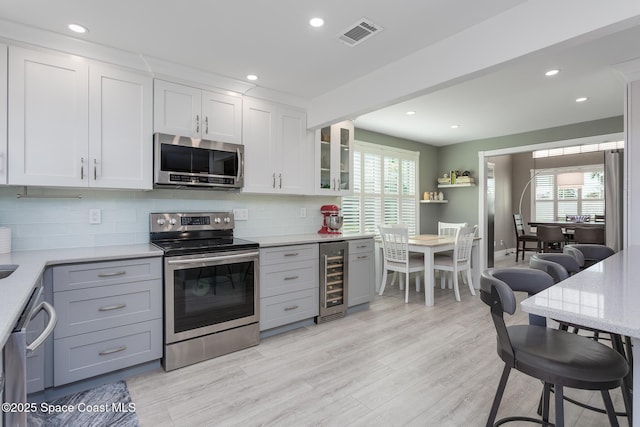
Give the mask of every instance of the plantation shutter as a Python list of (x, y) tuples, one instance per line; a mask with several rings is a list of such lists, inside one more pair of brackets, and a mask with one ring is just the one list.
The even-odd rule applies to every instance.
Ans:
[(417, 213), (418, 205), (417, 185), (418, 181), (418, 153), (370, 144), (357, 141), (354, 153), (354, 192), (353, 196), (342, 197), (342, 208), (344, 219), (343, 230), (348, 231), (372, 233), (378, 233), (377, 226), (381, 224), (403, 223), (408, 226), (410, 234), (417, 234), (419, 230)]

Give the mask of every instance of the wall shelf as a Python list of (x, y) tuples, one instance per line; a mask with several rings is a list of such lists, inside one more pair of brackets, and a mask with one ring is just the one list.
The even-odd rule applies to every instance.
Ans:
[(420, 203), (423, 204), (443, 204), (448, 203), (448, 200), (420, 200)]
[(440, 184), (439, 183), (438, 188), (444, 188), (463, 187), (475, 187), (476, 184), (474, 183), (462, 183), (460, 184)]

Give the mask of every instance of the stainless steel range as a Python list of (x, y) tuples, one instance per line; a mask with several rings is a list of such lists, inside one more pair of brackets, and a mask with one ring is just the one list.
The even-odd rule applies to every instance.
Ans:
[(150, 213), (150, 241), (164, 251), (164, 316), (165, 322), (163, 367), (168, 371), (255, 345), (259, 344), (259, 301), (258, 297), (259, 263), (258, 243), (233, 238), (234, 218), (230, 212), (199, 212), (195, 213)]

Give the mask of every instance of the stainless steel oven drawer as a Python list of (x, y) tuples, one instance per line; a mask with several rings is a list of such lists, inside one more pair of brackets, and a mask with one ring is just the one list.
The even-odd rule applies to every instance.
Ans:
[(260, 299), (260, 311), (261, 315), (260, 322), (260, 329), (261, 331), (317, 316), (319, 312), (319, 295), (317, 287), (314, 288)]
[(318, 258), (318, 245), (314, 243), (315, 244), (296, 245), (284, 246), (265, 248), (260, 250), (260, 266), (266, 265), (287, 262), (285, 263), (307, 260), (313, 260), (317, 262)]
[(154, 320), (96, 332), (68, 337), (54, 340), (54, 387), (83, 379), (153, 360), (160, 359), (162, 355), (162, 319)]
[(54, 293), (54, 305), (58, 314), (58, 321), (54, 333), (56, 338), (60, 338), (117, 327), (149, 320), (162, 318), (162, 283), (160, 279), (83, 289), (78, 289), (71, 291)]
[(153, 258), (144, 258), (112, 261), (92, 263), (62, 265), (53, 267), (53, 274), (54, 292), (66, 291), (83, 288), (87, 288), (107, 285), (162, 278), (162, 257), (155, 257)]
[(267, 265), (261, 268), (260, 293), (260, 297), (268, 297), (311, 288), (318, 289), (318, 264), (317, 259), (305, 261)]

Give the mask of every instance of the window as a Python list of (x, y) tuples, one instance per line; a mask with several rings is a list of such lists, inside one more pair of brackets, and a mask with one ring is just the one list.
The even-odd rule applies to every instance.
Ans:
[[(603, 215), (605, 206), (604, 193), (604, 172), (602, 164), (576, 168), (563, 168), (535, 171), (532, 211), (532, 217), (537, 221), (544, 221), (553, 222), (559, 220), (565, 220), (567, 215), (589, 215), (592, 219), (596, 215)], [(557, 175), (577, 172), (582, 174), (584, 182), (582, 186), (560, 188), (557, 184)]]
[(409, 234), (418, 234), (419, 228), (417, 211), (418, 207), (418, 171), (419, 153), (356, 141), (354, 153), (354, 192), (353, 196), (342, 197), (342, 212), (344, 217), (343, 230), (350, 232), (378, 233), (377, 226), (384, 223), (402, 223), (408, 226)]

